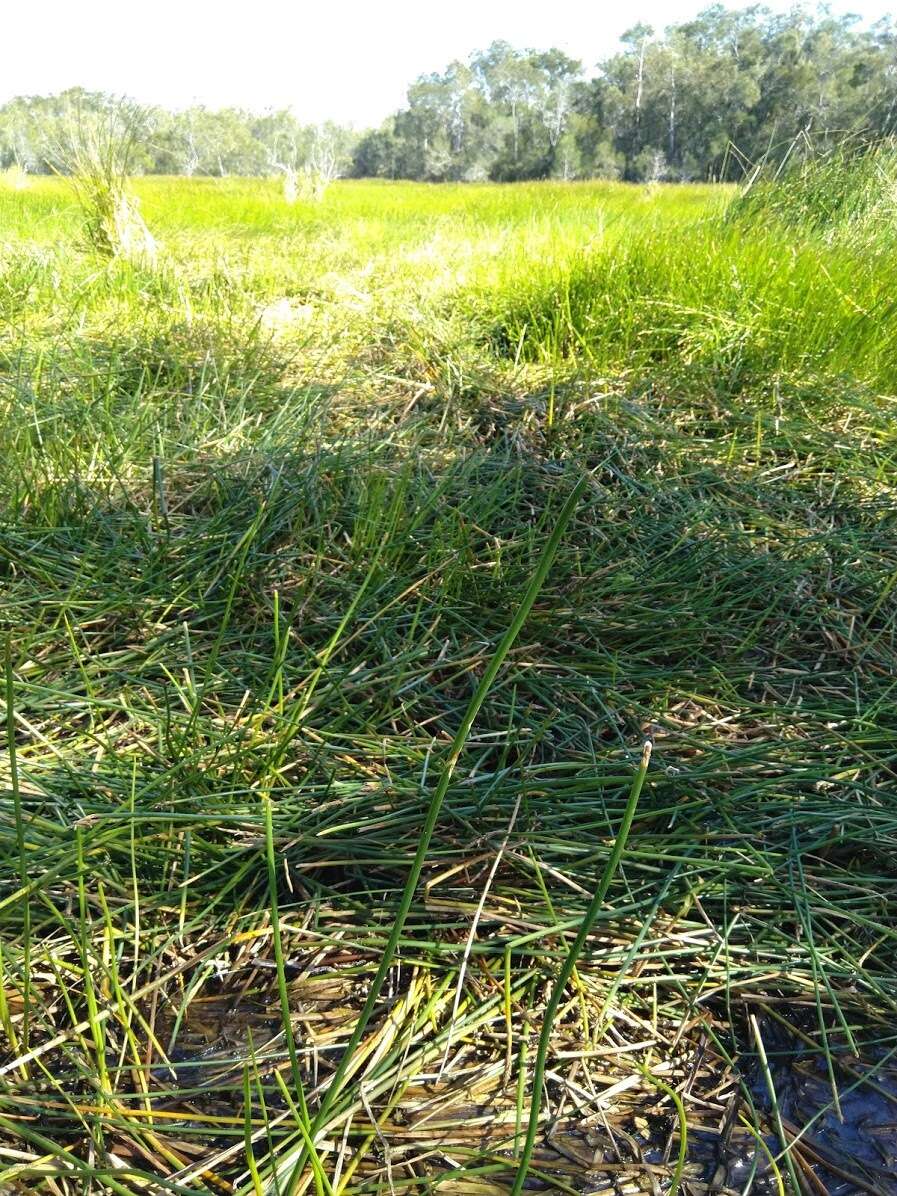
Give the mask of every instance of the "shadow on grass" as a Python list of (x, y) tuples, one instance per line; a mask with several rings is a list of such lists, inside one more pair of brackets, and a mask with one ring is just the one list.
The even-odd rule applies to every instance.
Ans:
[[(25, 511), (0, 531), (6, 631), (12, 631), (15, 742), (26, 828), (24, 862), (35, 952), (33, 1042), (65, 1041), (42, 1056), (62, 1103), (113, 1066), (120, 1091), (151, 1085), (153, 1110), (192, 1117), (204, 1136), (198, 1157), (157, 1129), (177, 1168), (111, 1112), (92, 1122), (151, 1175), (190, 1176), (196, 1156), (237, 1178), (247, 1158), (215, 1119), (242, 1115), (248, 1058), (253, 1117), (283, 1113), (282, 1066), (261, 802), (271, 797), (290, 1007), (303, 1030), (302, 1077), (312, 1094), (326, 1079), (382, 950), (429, 792), (460, 714), (527, 580), (578, 465), (500, 441), (487, 450), (419, 454), (350, 434), (312, 448), (198, 456), (166, 472), (164, 486), (127, 500), (83, 484), (33, 486)], [(601, 1074), (631, 1093), (602, 1116), (560, 1105), (540, 1165), (579, 1178), (591, 1170), (582, 1152), (615, 1148), (620, 1165), (664, 1167), (672, 1149), (670, 1110), (630, 1066), (652, 1043), (678, 1084), (706, 1094), (707, 1116), (691, 1138), (695, 1165), (737, 1176), (753, 1140), (737, 1126), (722, 1140), (719, 1110), (749, 1099), (725, 1053), (754, 1074), (746, 1014), (772, 1009), (815, 1061), (855, 1046), (867, 1064), (891, 1044), (888, 951), (897, 816), (887, 795), (893, 764), (891, 560), (880, 549), (893, 515), (873, 504), (859, 509), (828, 493), (807, 510), (813, 473), (782, 486), (711, 459), (687, 467), (623, 424), (592, 426), (583, 457), (594, 479), (534, 611), (466, 746), (410, 919), (397, 973), (360, 1072), (397, 1151), (421, 1142), (475, 1161), (503, 1149), (512, 1135), (518, 1046), (537, 1026), (540, 1004), (617, 826), (640, 737), (655, 735), (655, 763), (625, 862), (579, 967), (583, 1005), (570, 1004), (557, 1029), (557, 1091), (580, 1084), (567, 1059), (588, 1057), (592, 1030), (612, 1010)], [(6, 974), (15, 999), (24, 991), (21, 876), (12, 803), (5, 799)], [(296, 1140), (293, 1115), (257, 1139), (259, 1161), (270, 1167)], [(57, 1142), (75, 1141), (84, 1123), (67, 1110), (42, 1114)], [(456, 1017), (451, 1016), (461, 957), (481, 898), (479, 926)], [(93, 1031), (88, 975), (102, 996), (105, 1031)], [(842, 1161), (846, 1148), (825, 1120), (827, 1149)], [(394, 1118), (385, 1107), (396, 1084), (404, 1091)], [(510, 1000), (514, 1029), (500, 1030)]]

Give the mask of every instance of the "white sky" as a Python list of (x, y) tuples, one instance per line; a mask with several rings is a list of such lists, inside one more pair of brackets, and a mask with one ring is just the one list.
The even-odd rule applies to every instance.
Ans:
[[(613, 50), (620, 35), (640, 19), (658, 28), (691, 17), (710, 0), (154, 0), (0, 0), (5, 48), (0, 69), (0, 102), (18, 94), (44, 94), (78, 84), (176, 108), (198, 102), (213, 106), (237, 105), (260, 111), (273, 107), (291, 107), (301, 121), (330, 119), (362, 125), (376, 124), (403, 103), (407, 84), (419, 74), (441, 68), (500, 37), (517, 46), (560, 47), (589, 66)], [(867, 20), (875, 20), (893, 7), (893, 0), (832, 0), (834, 12), (857, 12)], [(780, 11), (791, 7), (789, 0), (770, 0), (769, 6)]]

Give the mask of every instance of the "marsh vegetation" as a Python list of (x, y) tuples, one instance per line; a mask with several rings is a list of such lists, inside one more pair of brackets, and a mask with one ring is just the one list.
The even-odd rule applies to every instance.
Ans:
[[(496, 1196), (515, 1184), (532, 1107), (537, 1121), (527, 1187), (560, 1192), (895, 1191), (895, 781), (897, 285), (893, 159), (883, 150), (861, 184), (876, 191), (857, 219), (854, 165), (752, 188), (597, 183), (486, 185), (336, 182), (319, 201), (286, 203), (279, 180), (129, 179), (159, 250), (154, 261), (85, 249), (84, 216), (63, 179), (0, 186), (0, 628), (7, 643), (0, 790), (0, 1187), (9, 1192), (449, 1193)], [(654, 750), (619, 867), (608, 869), (647, 740)], [(543, 1084), (532, 1094), (537, 1044), (564, 959), (574, 963), (549, 1025)], [(603, 873), (607, 889), (575, 960), (569, 954)]]

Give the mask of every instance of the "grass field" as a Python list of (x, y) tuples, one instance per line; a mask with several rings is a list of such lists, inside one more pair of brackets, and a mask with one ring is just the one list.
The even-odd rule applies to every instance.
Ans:
[[(275, 182), (154, 179), (134, 184), (162, 252), (155, 268), (97, 258), (82, 243), (80, 214), (61, 180), (0, 189), (0, 629), (7, 642), (0, 783), (0, 1191), (14, 1193), (441, 1193), (498, 1196), (514, 1186), (564, 1192), (897, 1193), (897, 797), (897, 265), (894, 220), (812, 219), (724, 188), (592, 184), (485, 186), (337, 183), (319, 205), (286, 205)], [(611, 857), (630, 799), (639, 801), (618, 867)], [(643, 743), (654, 751), (638, 796)], [(523, 1177), (531, 1108), (535, 1150)]]

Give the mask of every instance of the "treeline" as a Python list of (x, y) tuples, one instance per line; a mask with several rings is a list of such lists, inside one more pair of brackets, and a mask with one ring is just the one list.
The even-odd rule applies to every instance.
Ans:
[(301, 124), (289, 110), (261, 115), (235, 108), (214, 110), (198, 105), (176, 112), (140, 106), (103, 93), (74, 88), (54, 96), (17, 97), (0, 108), (0, 165), (35, 173), (48, 173), (65, 168), (65, 147), (81, 129), (114, 122), (134, 141), (129, 151), (130, 168), (137, 173), (228, 176), (293, 174), (308, 168), (331, 178), (350, 170), (358, 133), (330, 122), (319, 125)]
[[(238, 109), (142, 110), (132, 168), (149, 173), (264, 175), (281, 172), (287, 180), (304, 171), (318, 177), (354, 176), (431, 180), (516, 180), (541, 178), (714, 179), (739, 177), (746, 165), (780, 153), (798, 137), (818, 148), (856, 132), (877, 139), (897, 129), (897, 27), (889, 17), (868, 28), (824, 9), (775, 14), (760, 6), (733, 12), (718, 4), (660, 34), (640, 24), (623, 37), (621, 49), (588, 75), (580, 63), (558, 50), (518, 50), (500, 41), (439, 73), (420, 77), (409, 88), (406, 107), (376, 129), (359, 134), (335, 124), (304, 125), (286, 110), (261, 116)], [(54, 148), (73, 112), (101, 114), (116, 105), (110, 96), (77, 90), (54, 97), (21, 97), (0, 108), (0, 164), (38, 172), (58, 168)]]
[(629, 180), (738, 178), (745, 164), (779, 152), (802, 133), (817, 147), (859, 131), (874, 139), (892, 133), (897, 122), (897, 29), (890, 17), (864, 29), (853, 18), (796, 9), (782, 16), (759, 6), (733, 12), (718, 4), (659, 36), (650, 26), (637, 25), (623, 37), (621, 50), (600, 65), (594, 77), (586, 78), (580, 64), (558, 51), (520, 51), (500, 42), (443, 72), (418, 79), (409, 89), (407, 108), (361, 139), (352, 157), (355, 174), (437, 180), (621, 177)]

